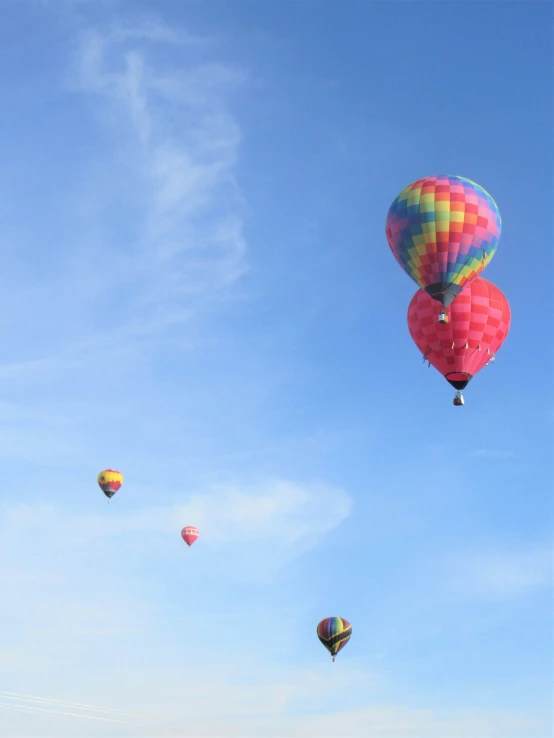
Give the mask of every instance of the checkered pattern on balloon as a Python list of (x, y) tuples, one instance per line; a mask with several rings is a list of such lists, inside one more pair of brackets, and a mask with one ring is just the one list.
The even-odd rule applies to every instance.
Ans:
[(408, 317), (409, 332), (429, 366), (434, 366), (456, 390), (454, 405), (464, 405), (464, 399), (461, 391), (478, 371), (492, 362), (509, 331), (511, 314), (509, 304), (500, 289), (480, 276), (496, 252), (502, 226), (498, 208), (492, 197), (479, 185), (465, 178), (456, 176), (432, 176), (418, 180), (402, 190), (390, 207), (386, 222), (386, 237), (394, 257), (405, 272), (415, 281), (419, 288), (409, 304)]

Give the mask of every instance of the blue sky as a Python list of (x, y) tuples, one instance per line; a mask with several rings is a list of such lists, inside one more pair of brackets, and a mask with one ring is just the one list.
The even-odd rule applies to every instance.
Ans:
[[(0, 733), (11, 736), (207, 736), (222, 738), (545, 738), (552, 735), (552, 299), (552, 4), (540, 2), (156, 2), (45, 2), (5, 2), (0, 47), (0, 276), (0, 450), (5, 480), (0, 499)], [(387, 207), (404, 185), (433, 173), (459, 174), (482, 184), (497, 202), (504, 222), (499, 249), (484, 276), (502, 288), (512, 307), (512, 329), (495, 362), (469, 384), (464, 409), (452, 408), (452, 390), (434, 369), (426, 369), (405, 325), (407, 308), (416, 286), (397, 265), (385, 240)], [(318, 620), (333, 614), (353, 624), (353, 637), (334, 665), (314, 634)], [(108, 507), (95, 481), (106, 466), (121, 469), (126, 482)], [(201, 537), (189, 552), (178, 534), (185, 524), (198, 525)]]

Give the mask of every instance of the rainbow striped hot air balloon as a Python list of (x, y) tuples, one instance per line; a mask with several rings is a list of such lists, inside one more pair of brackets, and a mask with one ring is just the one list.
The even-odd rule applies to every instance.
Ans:
[(352, 627), (348, 621), (343, 618), (337, 617), (329, 617), (321, 620), (317, 627), (317, 635), (319, 639), (324, 646), (330, 653), (334, 662), (337, 654), (346, 644), (350, 639), (352, 632)]
[(123, 483), (123, 476), (119, 471), (112, 469), (107, 469), (98, 474), (98, 484), (110, 502), (111, 497), (119, 490)]
[[(468, 284), (483, 271), (494, 255), (501, 232), (501, 218), (496, 204), (490, 195), (479, 185), (462, 176), (429, 176), (418, 180), (402, 190), (390, 207), (386, 222), (386, 236), (390, 247), (397, 261), (407, 274), (428, 294), (447, 308)], [(439, 317), (440, 322), (448, 322), (445, 309)]]

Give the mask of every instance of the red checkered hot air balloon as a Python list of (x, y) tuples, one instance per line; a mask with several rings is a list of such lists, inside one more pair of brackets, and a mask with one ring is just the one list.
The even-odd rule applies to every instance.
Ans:
[(424, 291), (419, 289), (411, 300), (408, 311), (408, 325), (411, 336), (427, 361), (437, 369), (458, 392), (454, 399), (454, 405), (464, 405), (464, 400), (460, 392), (479, 371), (490, 362), (494, 361), (495, 355), (507, 336), (510, 328), (511, 314), (508, 302), (501, 290), (489, 281), (478, 277), (463, 289), (450, 306), (450, 322), (445, 325), (436, 321), (441, 305)]
[(183, 539), (189, 548), (196, 540), (198, 538), (199, 532), (197, 528), (193, 526), (187, 526), (182, 529), (181, 534)]

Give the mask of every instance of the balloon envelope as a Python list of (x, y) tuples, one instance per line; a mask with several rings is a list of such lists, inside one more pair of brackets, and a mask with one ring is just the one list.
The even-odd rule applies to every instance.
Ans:
[(197, 528), (193, 526), (187, 526), (181, 530), (181, 535), (186, 544), (190, 547), (196, 540), (198, 538), (199, 532)]
[(348, 621), (343, 618), (337, 617), (329, 617), (321, 620), (317, 627), (317, 636), (321, 642), (334, 658), (339, 651), (344, 647), (350, 638), (352, 633), (352, 627)]
[(496, 251), (501, 232), (501, 218), (496, 204), (490, 195), (479, 185), (463, 177), (447, 175), (425, 177), (406, 187), (393, 202), (389, 210), (386, 222), (386, 234), (389, 245), (398, 263), (411, 278), (434, 299), (448, 307), (457, 295), (487, 266)]
[(500, 289), (490, 282), (482, 278), (477, 278), (466, 286), (449, 308), (450, 321), (446, 324), (438, 323), (437, 316), (440, 308), (428, 294), (420, 289), (413, 297), (408, 308), (408, 325), (411, 336), (424, 356), (447, 380), (455, 389), (460, 390), (488, 363), (502, 345), (509, 332), (511, 317), (509, 304)]
[(120, 472), (112, 469), (107, 469), (98, 474), (98, 484), (109, 500), (120, 488), (123, 483), (123, 477)]

